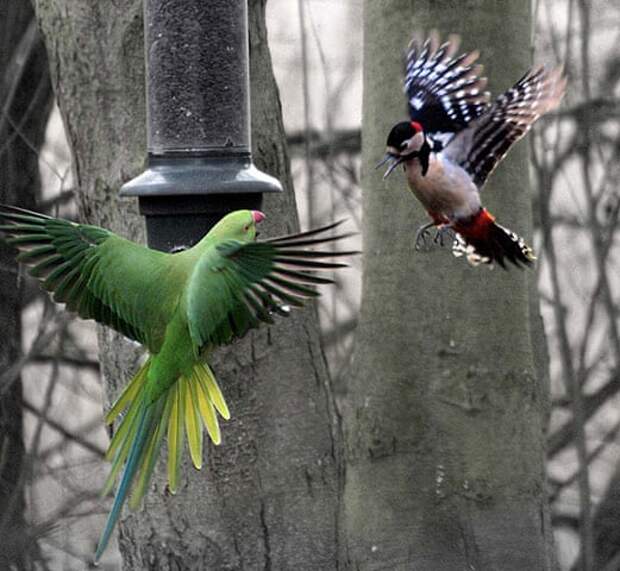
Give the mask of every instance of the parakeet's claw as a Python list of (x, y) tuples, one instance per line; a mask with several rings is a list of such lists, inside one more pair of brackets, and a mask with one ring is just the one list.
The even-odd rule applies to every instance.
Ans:
[(435, 226), (434, 222), (430, 222), (425, 224), (418, 229), (416, 233), (414, 249), (417, 251), (428, 251), (428, 250), (430, 234), (429, 230)]

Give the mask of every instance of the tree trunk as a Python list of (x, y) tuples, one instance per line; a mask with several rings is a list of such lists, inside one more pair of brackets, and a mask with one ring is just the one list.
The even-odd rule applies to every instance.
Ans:
[[(620, 516), (620, 468), (617, 468), (610, 481), (607, 490), (597, 506), (593, 521), (595, 559), (593, 569), (604, 571), (611, 571), (620, 567), (620, 530), (617, 524)], [(581, 569), (581, 561), (578, 557), (572, 570)]]
[[(206, 468), (197, 473), (185, 459), (185, 474), (176, 497), (166, 496), (164, 470), (160, 468), (143, 510), (126, 518), (121, 525), (121, 548), (126, 569), (292, 569), (296, 567), (323, 569), (332, 567), (336, 558), (340, 449), (330, 385), (319, 343), (315, 310), (311, 307), (272, 327), (265, 327), (228, 350), (219, 351), (213, 364), (234, 416), (223, 428), (223, 444), (207, 450)], [(117, 200), (119, 185), (140, 172), (145, 154), (145, 121), (142, 14), (140, 1), (86, 2), (79, 0), (36, 0), (37, 14), (50, 49), (55, 86), (72, 150), (80, 195), (79, 201), (84, 220), (101, 224), (134, 239), (144, 240), (142, 221), (135, 214), (135, 204)], [(267, 234), (296, 230), (297, 220), (277, 90), (272, 73), (265, 28), (265, 0), (250, 1), (250, 33), (253, 145), (257, 164), (284, 182), (285, 194), (266, 198), (264, 208), (268, 216)], [(116, 335), (103, 330), (100, 335), (101, 358), (110, 399), (136, 366), (137, 352)]]
[[(52, 94), (45, 48), (37, 30), (32, 7), (27, 0), (0, 0), (0, 202), (32, 208), (39, 185), (38, 151), (42, 146), (52, 100)], [(22, 385), (20, 379), (8, 386), (0, 384), (0, 535), (3, 539), (0, 548), (0, 569), (14, 568), (27, 569), (37, 555), (36, 545), (24, 518), (24, 486), (28, 474), (25, 465), (22, 424)], [(0, 346), (0, 375), (19, 357), (21, 350), (22, 282), (19, 278), (13, 250), (0, 241), (0, 328), (2, 339)]]
[[(395, 172), (386, 184), (372, 167), (384, 152), (386, 135), (393, 124), (405, 118), (401, 56), (414, 30), (422, 37), (429, 29), (439, 27), (443, 34), (461, 33), (464, 49), (480, 48), (494, 94), (508, 88), (530, 65), (531, 14), (528, 2), (398, 0), (365, 2), (363, 157), (364, 258), (363, 299), (344, 412), (346, 464), (344, 527), (348, 564), (354, 569), (498, 570), (551, 569), (554, 565), (544, 485), (544, 417), (547, 406), (547, 387), (538, 376), (531, 339), (530, 282), (536, 278), (532, 271), (473, 268), (444, 250), (425, 254), (413, 252), (413, 231), (426, 220), (422, 209), (407, 190), (402, 171)], [(532, 231), (526, 145), (521, 142), (493, 176), (482, 198), (501, 223), (527, 236)]]

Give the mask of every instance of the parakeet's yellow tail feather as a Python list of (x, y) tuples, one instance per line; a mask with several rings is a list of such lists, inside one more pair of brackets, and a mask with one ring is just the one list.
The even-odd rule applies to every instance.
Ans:
[(182, 453), (186, 435), (192, 461), (197, 470), (202, 467), (203, 426), (215, 444), (220, 444), (221, 437), (216, 411), (225, 419), (230, 418), (230, 413), (212, 371), (206, 363), (197, 363), (189, 375), (183, 375), (155, 402), (148, 402), (146, 387), (151, 360), (150, 356), (118, 398), (106, 416), (106, 420), (110, 425), (122, 412), (126, 411), (110, 443), (106, 456), (112, 463), (112, 468), (101, 493), (106, 494), (112, 490), (117, 476), (124, 466), (124, 471), (105, 527), (99, 542), (95, 558), (99, 559), (107, 544), (120, 513), (123, 504), (131, 491), (130, 508), (137, 509), (147, 491), (165, 433), (168, 440), (168, 487), (173, 494), (177, 491)]

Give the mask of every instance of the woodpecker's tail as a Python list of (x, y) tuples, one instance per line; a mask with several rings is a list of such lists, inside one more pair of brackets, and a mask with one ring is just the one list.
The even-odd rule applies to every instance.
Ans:
[(506, 270), (506, 260), (518, 267), (531, 265), (536, 258), (531, 248), (525, 243), (524, 239), (508, 229), (496, 223), (494, 217), (483, 207), (477, 214), (468, 220), (456, 223), (452, 226), (457, 234), (453, 246), (453, 252), (455, 256), (466, 256), (468, 261), (473, 265), (477, 265), (481, 263), (492, 264), (496, 262)]

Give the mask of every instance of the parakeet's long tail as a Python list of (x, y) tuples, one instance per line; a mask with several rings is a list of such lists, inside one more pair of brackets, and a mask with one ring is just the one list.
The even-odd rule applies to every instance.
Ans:
[(112, 462), (112, 468), (101, 494), (108, 494), (113, 487), (117, 476), (124, 465), (124, 470), (106, 524), (99, 541), (94, 560), (99, 560), (105, 549), (121, 512), (122, 507), (131, 491), (130, 509), (137, 509), (147, 491), (166, 429), (168, 440), (168, 484), (170, 492), (175, 493), (178, 485), (181, 456), (186, 434), (193, 463), (198, 470), (202, 465), (203, 423), (213, 443), (219, 444), (221, 440), (216, 411), (225, 419), (230, 418), (229, 410), (212, 372), (207, 364), (197, 363), (188, 377), (182, 376), (156, 402), (149, 402), (145, 388), (151, 360), (149, 358), (124, 390), (106, 416), (106, 421), (111, 424), (126, 408), (126, 412), (112, 439), (105, 457)]
[(496, 223), (494, 217), (483, 207), (478, 213), (469, 220), (456, 223), (452, 227), (457, 232), (453, 247), (453, 253), (457, 256), (465, 255), (470, 263), (474, 264), (483, 263), (491, 264), (495, 262), (506, 269), (506, 260), (518, 267), (531, 265), (536, 259), (532, 250), (519, 235)]

